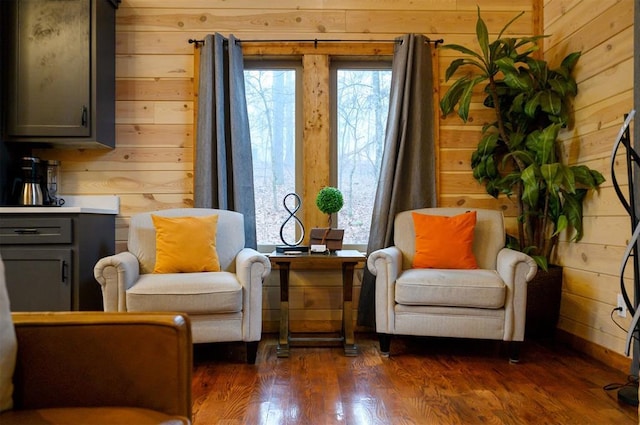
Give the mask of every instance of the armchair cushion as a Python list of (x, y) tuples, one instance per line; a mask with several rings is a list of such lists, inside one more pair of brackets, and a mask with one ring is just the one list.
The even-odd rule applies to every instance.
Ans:
[(142, 213), (132, 216), (129, 225), (127, 250), (136, 257), (139, 263), (139, 274), (153, 273), (156, 259), (156, 232), (151, 215), (166, 217), (178, 217), (189, 216), (194, 217), (218, 215), (216, 238), (216, 248), (221, 270), (235, 272), (235, 259), (239, 251), (244, 248), (245, 241), (244, 234), (244, 223), (243, 216), (237, 212), (204, 208), (178, 208), (156, 211), (152, 213)]
[(151, 216), (156, 232), (156, 259), (153, 273), (160, 273), (216, 272), (220, 270), (220, 265), (216, 248), (216, 231), (218, 215), (173, 217), (164, 217), (152, 214)]
[(476, 220), (476, 211), (472, 211), (450, 217), (424, 214), (412, 212), (416, 238), (415, 246), (416, 250), (413, 260), (413, 268), (460, 269), (477, 269), (478, 267), (474, 254), (472, 250)]
[(398, 304), (411, 305), (465, 307), (495, 309), (503, 308), (506, 297), (506, 285), (496, 272), (491, 270), (408, 269), (404, 271), (396, 280), (395, 300)]
[(192, 314), (211, 314), (241, 312), (243, 307), (242, 296), (242, 288), (235, 274), (227, 272), (203, 272), (197, 273), (143, 274), (134, 286), (127, 291), (126, 295), (128, 310), (133, 311), (180, 311)]

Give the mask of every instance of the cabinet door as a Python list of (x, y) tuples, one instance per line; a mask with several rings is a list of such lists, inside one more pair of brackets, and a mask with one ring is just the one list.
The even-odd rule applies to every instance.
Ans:
[(1, 252), (5, 267), (8, 294), (12, 311), (72, 311), (72, 249), (40, 249), (4, 248)]
[(90, 99), (90, 12), (91, 2), (86, 0), (53, 1), (49, 0), (17, 0), (13, 14), (15, 43), (9, 74), (9, 84), (8, 132), (9, 136), (89, 136), (91, 130), (89, 121), (91, 104)]

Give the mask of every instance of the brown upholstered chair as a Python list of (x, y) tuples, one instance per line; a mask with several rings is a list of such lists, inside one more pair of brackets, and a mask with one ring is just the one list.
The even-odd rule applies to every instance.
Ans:
[(12, 314), (17, 340), (17, 359), (14, 375), (13, 408), (0, 413), (0, 424), (189, 424), (191, 419), (192, 342), (188, 317), (182, 314), (160, 313), (115, 313), (58, 312), (54, 313), (16, 313)]

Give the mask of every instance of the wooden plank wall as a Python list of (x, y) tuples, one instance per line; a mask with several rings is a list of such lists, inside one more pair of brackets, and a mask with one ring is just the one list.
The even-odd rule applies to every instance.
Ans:
[[(282, 0), (268, 5), (259, 0), (123, 0), (117, 15), (117, 97), (117, 148), (111, 151), (61, 150), (38, 152), (41, 157), (62, 159), (64, 194), (119, 194), (122, 208), (117, 220), (117, 250), (125, 249), (129, 217), (137, 212), (192, 205), (194, 94), (194, 48), (186, 41), (215, 31), (247, 39), (306, 39), (387, 40), (407, 32), (423, 33), (432, 38), (444, 38), (445, 42), (472, 45), (478, 4), (493, 35), (521, 10), (526, 12), (512, 28), (519, 34), (534, 34), (543, 30), (554, 35), (545, 42), (546, 56), (553, 61), (566, 52), (579, 49), (584, 52), (578, 70), (580, 94), (576, 101), (576, 127), (565, 133), (567, 154), (573, 162), (584, 162), (608, 174), (607, 154), (623, 114), (631, 108), (632, 0), (508, 0), (304, 0)], [(611, 189), (610, 178), (600, 194), (588, 200), (585, 238), (581, 244), (562, 244), (559, 259), (567, 267), (561, 328), (618, 353), (622, 352), (622, 336), (608, 318), (617, 291), (615, 275), (628, 232), (628, 223)], [(479, 103), (475, 103), (467, 125), (454, 117), (439, 120), (439, 204), (502, 208), (513, 227), (515, 209), (509, 201), (492, 199), (473, 181), (468, 160), (488, 114)], [(292, 317), (299, 330), (333, 328), (339, 320), (339, 288), (330, 289), (332, 276), (321, 273), (294, 273), (292, 285)], [(277, 273), (273, 273), (265, 288), (265, 330), (277, 330), (278, 313)], [(437, 55), (440, 78), (435, 88), (440, 94), (448, 86), (441, 79), (455, 52), (439, 50)], [(318, 278), (330, 291), (317, 287)]]
[[(619, 269), (624, 250), (631, 236), (630, 220), (617, 198), (611, 182), (610, 157), (615, 138), (626, 114), (633, 108), (633, 28), (634, 2), (630, 0), (577, 1), (547, 0), (544, 4), (544, 33), (552, 35), (544, 42), (544, 56), (551, 64), (557, 64), (568, 52), (581, 51), (582, 55), (575, 71), (579, 92), (575, 100), (575, 124), (562, 134), (564, 154), (571, 164), (585, 164), (602, 172), (607, 180), (597, 194), (590, 195), (586, 202), (584, 213), (584, 238), (578, 243), (568, 243), (565, 235), (558, 249), (558, 263), (564, 266), (564, 283), (559, 329), (618, 353), (623, 352), (626, 333), (611, 320), (610, 313), (616, 306), (616, 296), (620, 291)], [(628, 192), (625, 159), (619, 156), (616, 160), (616, 176), (623, 184), (623, 194)], [(632, 267), (630, 263), (625, 283), (631, 292)], [(630, 321), (613, 316), (626, 329)]]

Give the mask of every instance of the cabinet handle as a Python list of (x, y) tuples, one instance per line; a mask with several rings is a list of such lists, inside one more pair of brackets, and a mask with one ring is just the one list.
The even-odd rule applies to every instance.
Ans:
[(65, 262), (64, 260), (60, 262), (60, 271), (61, 281), (63, 282), (67, 282), (67, 271), (68, 267), (66, 261)]
[(38, 229), (34, 228), (22, 228), (20, 229), (14, 229), (14, 233), (21, 234), (38, 234)]
[(81, 123), (83, 127), (87, 127), (88, 121), (88, 110), (87, 106), (83, 105), (82, 108)]

